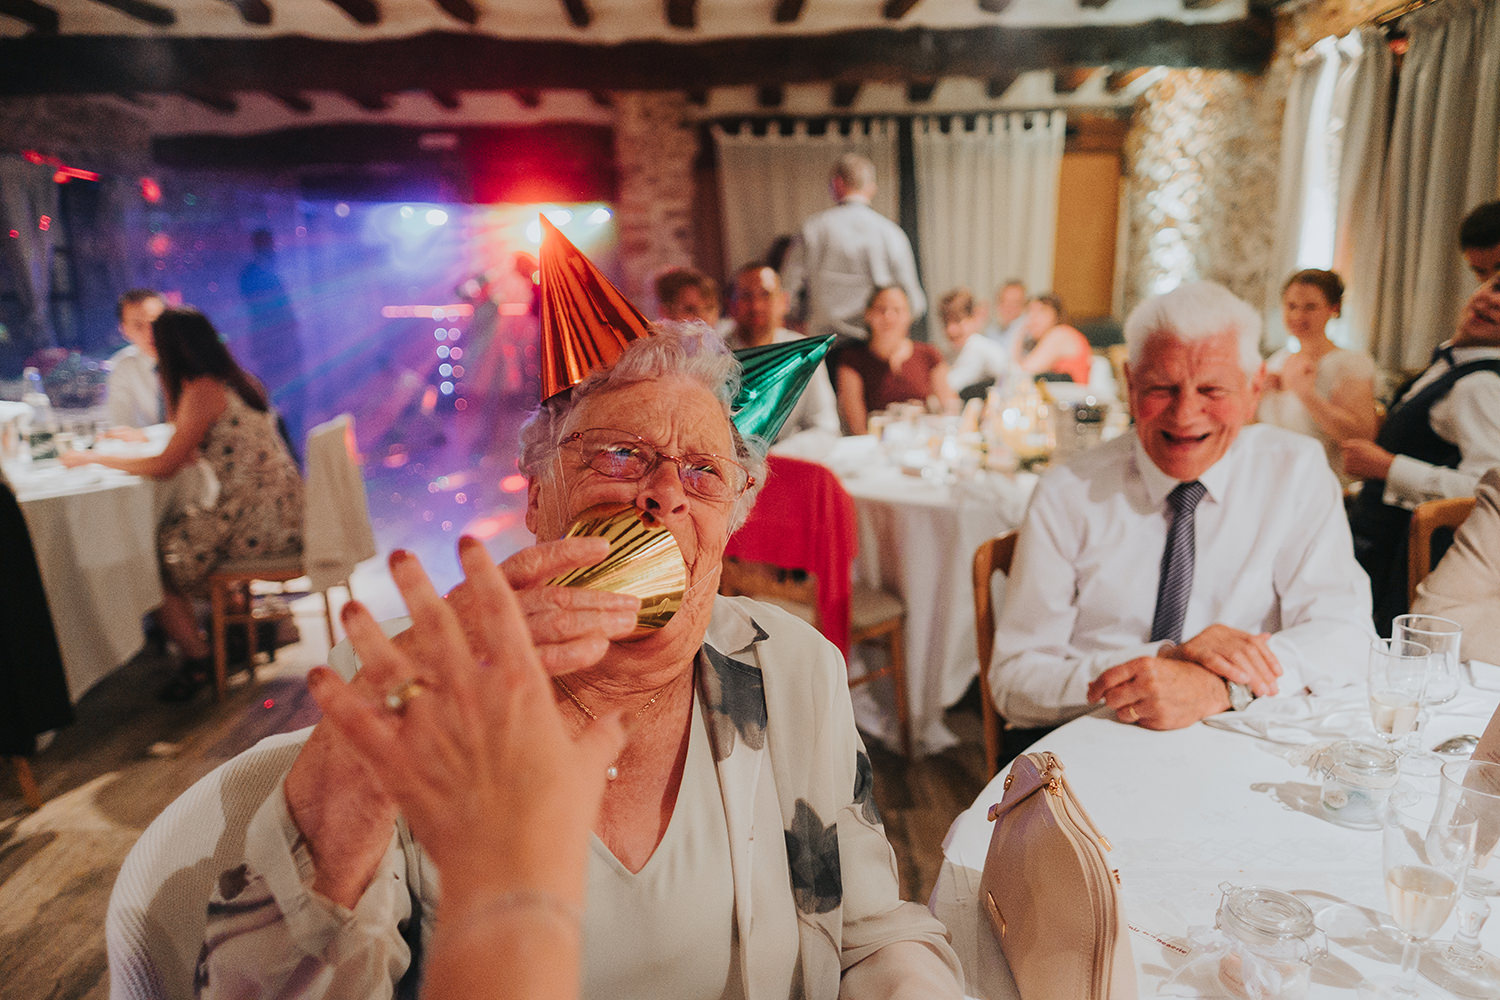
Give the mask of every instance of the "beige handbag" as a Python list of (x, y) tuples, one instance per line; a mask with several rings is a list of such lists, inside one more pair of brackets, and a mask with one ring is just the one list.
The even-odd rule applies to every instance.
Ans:
[(1002, 801), (991, 807), (988, 816), (995, 824), (980, 884), (981, 901), (1008, 963), (1022, 1000), (1136, 1000), (1136, 974), (1119, 897), (1118, 874), (1109, 867), (1104, 855), (1111, 847), (1074, 795), (1054, 754), (1044, 752), (1019, 755), (1006, 778)]

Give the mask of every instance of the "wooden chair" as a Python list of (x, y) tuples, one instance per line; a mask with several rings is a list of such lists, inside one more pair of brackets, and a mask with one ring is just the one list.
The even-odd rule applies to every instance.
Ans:
[(973, 586), (979, 670), (979, 685), (987, 777), (993, 778), (997, 772), (997, 764), (1001, 751), (1003, 722), (996, 709), (987, 676), (988, 669), (993, 652), (995, 629), (995, 612), (992, 594), (992, 575), (997, 573), (1009, 575), (1019, 531), (1011, 530), (980, 544), (973, 557)]
[[(222, 564), (209, 575), (212, 644), (214, 660), (215, 700), (222, 700), (226, 689), (228, 625), (245, 625), (249, 635), (249, 668), (253, 682), (259, 625), (294, 617), (289, 605), (270, 611), (258, 609), (249, 594), (244, 607), (232, 606), (232, 599), (258, 581), (279, 584), (284, 593), (288, 585), (312, 574), (308, 589), (321, 595), (330, 648), (337, 641), (327, 591), (341, 585), (353, 600), (349, 577), (355, 563), (374, 554), (369, 513), (355, 454), (351, 418), (345, 415), (314, 428), (308, 435), (307, 450), (309, 474), (304, 523), (304, 553), (296, 556), (262, 559), (231, 560)], [(320, 556), (309, 555), (308, 547), (334, 533), (364, 539), (330, 577)], [(342, 490), (332, 487), (335, 483), (345, 484)]]
[[(907, 694), (903, 602), (885, 590), (851, 582), (851, 563), (857, 547), (853, 502), (831, 471), (815, 463), (771, 456), (769, 476), (750, 518), (730, 540), (721, 574), (720, 593), (729, 596), (751, 596), (782, 607), (816, 627), (847, 654), (850, 647), (866, 642), (882, 642), (890, 653), (885, 667), (850, 679), (850, 689), (887, 677), (892, 683), (902, 755), (911, 756), (912, 740)], [(828, 586), (834, 595), (848, 594), (847, 600), (829, 600)]]
[(1408, 533), (1408, 607), (1415, 599), (1418, 586), (1434, 566), (1432, 546), (1434, 532), (1441, 528), (1456, 529), (1467, 517), (1474, 507), (1475, 498), (1471, 496), (1428, 501), (1418, 505), (1413, 511)]

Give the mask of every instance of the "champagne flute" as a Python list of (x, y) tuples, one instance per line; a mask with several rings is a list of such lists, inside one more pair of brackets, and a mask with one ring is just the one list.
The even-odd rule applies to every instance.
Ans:
[(1413, 613), (1400, 615), (1393, 619), (1391, 638), (1407, 639), (1428, 646), (1433, 655), (1424, 701), (1424, 707), (1450, 702), (1459, 692), (1459, 669), (1462, 627), (1459, 623), (1437, 616)]
[(1426, 681), (1430, 652), (1428, 646), (1406, 639), (1377, 639), (1371, 643), (1368, 668), (1369, 700), (1372, 723), (1377, 734), (1392, 748), (1416, 728)]
[(1383, 871), (1387, 898), (1393, 921), (1404, 936), (1400, 976), (1379, 983), (1385, 996), (1410, 998), (1423, 996), (1416, 973), (1424, 941), (1439, 930), (1453, 910), (1465, 872), (1473, 857), (1476, 828), (1476, 817), (1461, 808), (1448, 811), (1406, 810), (1393, 807), (1387, 811), (1383, 828)]
[(1422, 963), (1422, 973), (1429, 979), (1460, 997), (1500, 997), (1500, 961), (1480, 949), (1479, 934), (1491, 911), (1487, 897), (1500, 896), (1500, 861), (1496, 861), (1496, 848), (1500, 841), (1500, 764), (1483, 761), (1452, 761), (1442, 766), (1438, 816), (1465, 810), (1477, 818), (1475, 851), (1458, 906), (1459, 928), (1457, 936), (1443, 951), (1431, 950)]

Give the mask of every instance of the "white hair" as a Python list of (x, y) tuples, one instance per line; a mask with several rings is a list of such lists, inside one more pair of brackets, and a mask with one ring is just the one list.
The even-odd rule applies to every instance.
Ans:
[(681, 322), (663, 321), (653, 325), (653, 335), (630, 342), (612, 366), (592, 372), (578, 384), (544, 402), (525, 422), (520, 430), (521, 454), (518, 464), (522, 473), (533, 480), (540, 476), (558, 452), (563, 424), (574, 408), (591, 395), (674, 375), (700, 384), (719, 400), (734, 443), (734, 459), (751, 474), (755, 483), (736, 500), (731, 522), (731, 532), (743, 524), (768, 473), (765, 457), (769, 444), (756, 437), (744, 438), (731, 420), (731, 406), (740, 389), (740, 365), (720, 335), (705, 323), (696, 320)]
[(1241, 364), (1246, 373), (1253, 376), (1262, 364), (1259, 348), (1261, 320), (1257, 310), (1221, 285), (1207, 280), (1183, 284), (1171, 291), (1148, 298), (1133, 309), (1124, 323), (1124, 336), (1128, 349), (1128, 360), (1133, 367), (1138, 365), (1146, 343), (1155, 334), (1167, 334), (1180, 341), (1189, 342), (1229, 332), (1235, 334)]

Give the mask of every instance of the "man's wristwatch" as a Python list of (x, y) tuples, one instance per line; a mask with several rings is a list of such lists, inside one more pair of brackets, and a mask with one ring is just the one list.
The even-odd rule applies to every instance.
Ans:
[(1226, 679), (1225, 682), (1231, 711), (1244, 711), (1257, 697), (1248, 686)]

